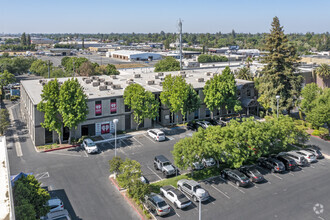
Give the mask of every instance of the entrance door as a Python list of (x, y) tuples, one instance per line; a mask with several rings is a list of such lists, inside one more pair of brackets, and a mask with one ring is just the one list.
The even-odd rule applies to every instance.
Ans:
[(131, 115), (125, 115), (125, 130), (130, 130), (131, 128)]
[(64, 127), (63, 130), (63, 142), (68, 141), (70, 133), (70, 131), (68, 127)]
[(48, 130), (49, 129), (45, 129), (45, 142), (46, 144), (53, 143), (53, 132)]
[(82, 125), (81, 128), (81, 135), (84, 136), (88, 136), (88, 125)]

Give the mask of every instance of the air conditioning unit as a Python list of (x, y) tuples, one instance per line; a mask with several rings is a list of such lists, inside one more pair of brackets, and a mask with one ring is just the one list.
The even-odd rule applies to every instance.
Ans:
[(141, 78), (141, 74), (134, 74), (134, 78)]
[(100, 82), (93, 82), (92, 85), (94, 87), (101, 85), (100, 84)]
[(204, 78), (198, 78), (197, 81), (200, 82), (204, 82)]
[(104, 82), (106, 80), (103, 78), (99, 78), (98, 81), (100, 82)]
[(158, 75), (159, 76), (164, 76), (164, 73), (163, 72), (159, 72)]
[(100, 78), (96, 76), (92, 76), (91, 79), (94, 80), (98, 80)]
[(117, 84), (115, 85), (114, 83), (112, 86), (113, 89), (121, 89), (121, 85)]
[(117, 79), (117, 76), (115, 75), (111, 75), (109, 76), (113, 79)]
[(212, 72), (206, 72), (205, 75), (207, 76), (211, 76)]
[(133, 84), (134, 82), (134, 80), (132, 79), (128, 79), (127, 81), (126, 79), (126, 84)]
[(83, 77), (82, 80), (84, 81), (89, 78)]
[(86, 79), (85, 82), (87, 84), (89, 84), (93, 81), (90, 79)]
[(155, 82), (154, 80), (148, 80), (147, 83), (148, 85), (152, 85), (156, 83)]
[(107, 86), (102, 85), (104, 86), (99, 86), (99, 90), (102, 91), (107, 90)]
[(159, 76), (157, 75), (153, 76), (156, 78), (154, 79), (159, 79)]
[(185, 74), (185, 71), (180, 71), (180, 74)]
[(104, 81), (104, 85), (112, 85), (113, 83), (114, 82), (108, 81)]
[(181, 74), (182, 78), (186, 78), (186, 74)]

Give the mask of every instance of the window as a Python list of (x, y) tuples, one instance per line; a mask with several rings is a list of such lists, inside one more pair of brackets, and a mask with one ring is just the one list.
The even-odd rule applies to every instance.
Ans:
[(190, 190), (191, 190), (191, 186), (186, 183), (184, 184), (183, 185), (183, 186)]
[(249, 88), (247, 91), (247, 96), (250, 97), (251, 96), (251, 92)]
[(125, 112), (131, 112), (131, 108), (129, 106), (125, 105)]
[(102, 101), (95, 101), (95, 116), (99, 116), (102, 115)]
[(207, 107), (206, 109), (206, 113), (205, 117), (210, 117), (210, 111)]
[(110, 102), (110, 114), (116, 114), (117, 112), (117, 106), (116, 99), (111, 99)]

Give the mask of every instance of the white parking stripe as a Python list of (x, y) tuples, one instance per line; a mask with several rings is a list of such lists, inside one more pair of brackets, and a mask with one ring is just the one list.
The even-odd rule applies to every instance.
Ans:
[(47, 154), (52, 154), (61, 155), (70, 156), (79, 157), (83, 157), (81, 155), (69, 154), (60, 153), (56, 152), (47, 152)]
[(282, 178), (277, 175), (273, 173), (272, 174), (272, 175), (282, 180)]
[(176, 212), (176, 214), (179, 218), (181, 216)]
[(212, 185), (210, 186), (212, 187), (219, 192), (225, 196), (226, 198), (230, 199), (230, 197), (228, 196), (223, 192), (217, 188)]
[(172, 137), (166, 136), (166, 138), (168, 138), (170, 140), (174, 140), (174, 138)]
[(229, 185), (230, 185), (235, 188), (241, 192), (245, 194), (245, 192), (244, 191), (240, 189), (236, 186), (230, 182), (229, 181)]
[(254, 186), (256, 188), (260, 188), (256, 186), (257, 185), (255, 183)]
[(151, 172), (152, 170), (152, 173), (156, 175), (161, 181), (163, 179), (154, 171), (148, 166), (147, 167)]
[(311, 165), (310, 167), (312, 168), (316, 168), (315, 167)]
[(290, 173), (289, 174), (293, 176), (295, 175), (291, 173)]
[(86, 157), (88, 157), (88, 155), (86, 151), (84, 151)]
[(142, 146), (144, 145), (134, 137), (132, 138)]
[(301, 172), (305, 172), (302, 168)]
[(153, 139), (146, 135), (143, 135), (154, 143), (156, 143)]
[(318, 217), (319, 219), (324, 220), (325, 220), (325, 219), (319, 216)]

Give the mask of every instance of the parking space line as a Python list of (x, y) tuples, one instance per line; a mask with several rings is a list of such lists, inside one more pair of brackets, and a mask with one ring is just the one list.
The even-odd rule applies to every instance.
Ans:
[(134, 137), (132, 138), (142, 146), (144, 145)]
[(119, 149), (124, 155), (128, 157), (128, 154), (126, 152), (125, 153), (121, 147)]
[(148, 166), (146, 167), (161, 180), (163, 179), (154, 171)]
[(230, 185), (235, 188), (241, 192), (245, 194), (245, 192), (237, 187), (238, 186), (233, 185), (230, 181), (229, 184)]
[(176, 215), (180, 218), (180, 216), (176, 211)]
[(84, 152), (86, 156), (87, 158), (88, 156), (88, 155), (86, 151), (84, 151)]
[(319, 216), (318, 217), (319, 219), (324, 220), (325, 220), (325, 219)]
[(150, 140), (154, 143), (156, 144), (156, 142), (151, 138), (145, 134), (144, 136)]
[(272, 174), (272, 175), (282, 180), (282, 178), (277, 175), (273, 173)]
[(224, 195), (226, 198), (230, 199), (230, 197), (228, 196), (223, 192), (214, 186), (212, 185), (210, 186), (213, 188), (217, 191)]
[(269, 181), (266, 182), (269, 184), (271, 184), (271, 182)]
[(254, 186), (256, 188), (260, 188), (256, 186), (257, 185), (255, 183)]
[(290, 172), (289, 174), (293, 176), (295, 175)]
[(315, 167), (311, 165), (310, 167), (312, 168), (316, 168)]
[(301, 172), (305, 172), (302, 168)]
[(81, 155), (77, 155), (71, 154), (73, 155), (61, 153), (55, 152), (47, 152), (47, 154), (52, 154), (61, 155), (70, 156), (79, 157), (83, 157)]
[(168, 138), (170, 140), (174, 140), (174, 138), (172, 137), (166, 136), (166, 138)]

